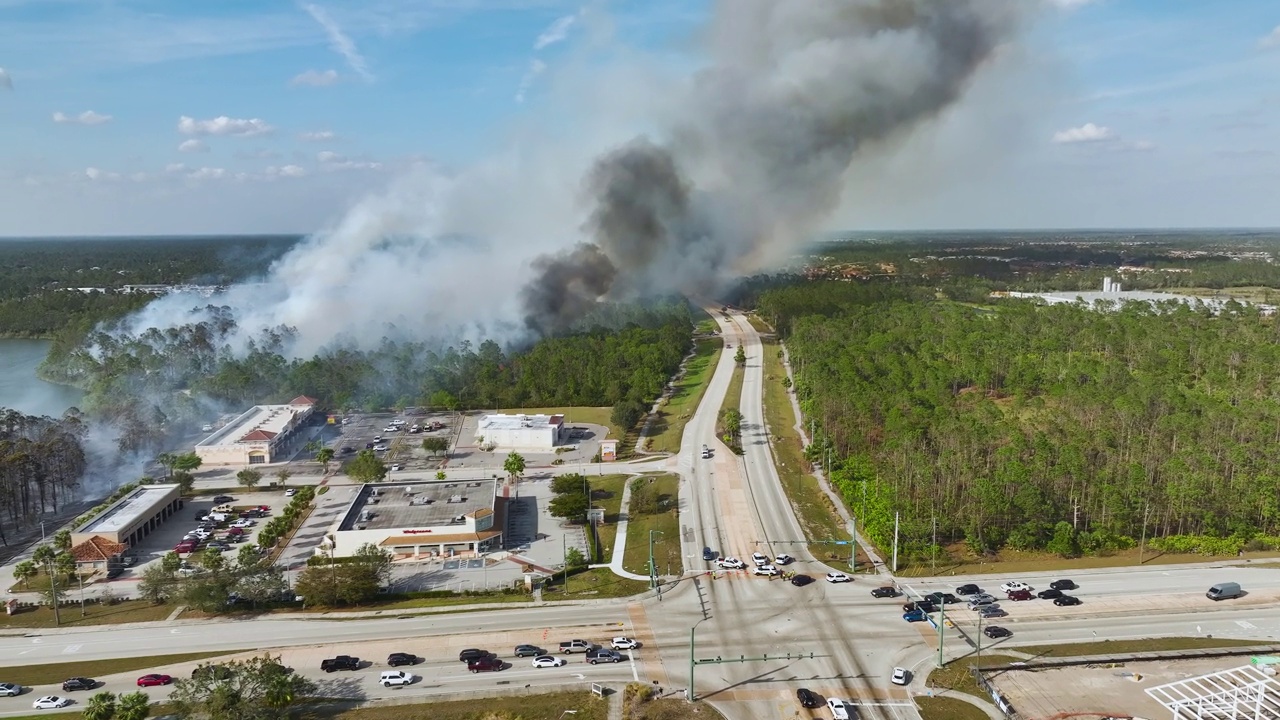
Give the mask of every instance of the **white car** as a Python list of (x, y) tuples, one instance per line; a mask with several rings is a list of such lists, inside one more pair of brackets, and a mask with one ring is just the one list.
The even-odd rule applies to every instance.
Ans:
[(761, 553), (757, 552), (752, 554), (752, 558), (753, 562), (757, 567), (762, 566), (769, 564), (769, 558), (765, 555)]
[(398, 670), (394, 671), (383, 671), (380, 675), (380, 682), (384, 687), (401, 686), (406, 686), (412, 684), (417, 677), (413, 674)]
[(230, 527), (244, 529), (252, 527), (255, 525), (255, 521), (248, 519), (239, 519), (231, 524)]
[(566, 660), (562, 658), (551, 656), (541, 656), (533, 658), (532, 665), (535, 668), (558, 667), (567, 664)]
[(896, 685), (905, 685), (909, 682), (908, 671), (900, 667), (894, 667), (891, 678), (891, 682)]
[(776, 565), (783, 566), (790, 564), (795, 561), (795, 558), (789, 555), (785, 554), (781, 554), (776, 557), (775, 562)]
[(72, 701), (68, 698), (57, 696), (45, 696), (34, 701), (33, 706), (34, 709), (56, 709), (68, 706)]
[(752, 571), (754, 575), (769, 576), (779, 575), (779, 571), (772, 565), (765, 564), (755, 567)]
[(844, 700), (836, 698), (828, 698), (827, 704), (832, 713), (835, 720), (850, 720), (851, 715), (850, 710), (850, 704)]
[(383, 433), (393, 433), (398, 431), (398, 428), (391, 426), (387, 426), (389, 427), (384, 428)]
[(718, 558), (716, 563), (720, 568), (727, 569), (742, 569), (746, 567), (745, 563), (735, 557)]
[(840, 583), (851, 582), (853, 578), (842, 572), (831, 572), (826, 575), (827, 582), (832, 583)]
[(624, 637), (613, 637), (610, 644), (614, 650), (625, 650), (635, 649), (640, 647), (640, 643), (636, 640), (632, 638)]
[(1005, 594), (1021, 590), (1031, 591), (1032, 589), (1030, 585), (1020, 581), (1010, 581), (1001, 585), (999, 589)]
[(376, 444), (372, 449), (376, 452), (383, 452), (388, 450), (390, 447), (385, 444)]
[(297, 494), (297, 490), (294, 488), (290, 488), (285, 491), (284, 495), (287, 497), (291, 497)]

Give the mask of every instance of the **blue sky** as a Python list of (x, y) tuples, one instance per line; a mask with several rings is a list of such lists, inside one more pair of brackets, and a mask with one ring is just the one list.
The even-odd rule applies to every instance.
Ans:
[[(607, 149), (607, 143), (658, 120), (644, 115), (652, 86), (618, 87), (623, 67), (661, 67), (663, 73), (691, 72), (700, 62), (698, 35), (711, 6), (703, 0), (591, 3), (535, 0), (0, 0), (0, 235), (307, 232), (329, 225), (360, 198), (424, 167), (443, 173), (489, 161), (524, 143), (563, 143), (567, 156)], [(932, 130), (855, 173), (832, 228), (1280, 226), (1280, 5), (1272, 0), (1026, 0), (1044, 2), (1006, 63)]]

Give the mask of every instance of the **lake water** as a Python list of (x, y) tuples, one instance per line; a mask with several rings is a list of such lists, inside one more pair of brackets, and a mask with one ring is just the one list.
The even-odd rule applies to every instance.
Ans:
[(59, 418), (69, 407), (78, 406), (84, 394), (76, 388), (48, 383), (36, 377), (36, 369), (46, 356), (51, 343), (43, 340), (9, 339), (0, 338), (0, 407), (11, 408), (29, 415), (46, 415)]

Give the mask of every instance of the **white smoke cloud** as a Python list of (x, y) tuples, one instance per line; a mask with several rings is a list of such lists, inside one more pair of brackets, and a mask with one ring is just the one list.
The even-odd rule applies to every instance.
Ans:
[(232, 118), (225, 115), (206, 120), (197, 120), (188, 116), (181, 116), (178, 122), (177, 129), (181, 134), (196, 136), (232, 136), (249, 137), (263, 135), (273, 132), (274, 128), (263, 120), (257, 118), (245, 119)]
[(524, 103), (527, 92), (538, 77), (546, 71), (547, 67), (546, 63), (536, 58), (531, 61), (529, 66), (522, 78), (514, 98), (516, 103)]
[(1105, 141), (1115, 138), (1114, 132), (1108, 127), (1100, 126), (1090, 122), (1083, 125), (1056, 132), (1052, 137), (1052, 141), (1057, 144), (1091, 143)]
[(549, 46), (562, 42), (567, 39), (570, 30), (577, 20), (577, 15), (566, 15), (557, 19), (536, 38), (534, 45), (534, 50), (541, 50)]
[(52, 121), (59, 124), (76, 124), (88, 126), (100, 125), (109, 122), (113, 119), (111, 115), (100, 114), (91, 110), (87, 110), (75, 116), (69, 116), (61, 112), (54, 112), (52, 115)]

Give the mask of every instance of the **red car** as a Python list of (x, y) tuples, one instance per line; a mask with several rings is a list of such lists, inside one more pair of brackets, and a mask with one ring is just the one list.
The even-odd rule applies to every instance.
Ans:
[(1035, 597), (1030, 590), (1024, 590), (1016, 590), (1008, 593), (1008, 598), (1013, 601), (1020, 601), (1031, 600)]
[(181, 554), (194, 552), (197, 546), (193, 543), (183, 542), (174, 547), (174, 552)]
[(137, 687), (146, 687), (166, 685), (172, 683), (172, 676), (161, 674), (149, 674), (138, 678), (137, 683)]
[(266, 505), (260, 505), (256, 507), (259, 511), (266, 512), (270, 512), (271, 508), (270, 506)]
[(245, 531), (241, 528), (233, 527), (228, 530), (228, 536), (237, 536), (245, 534)]

